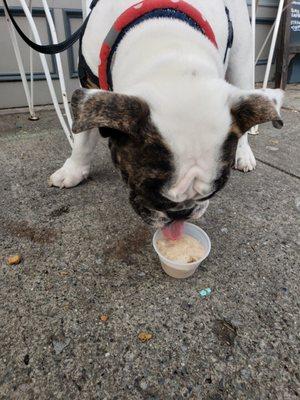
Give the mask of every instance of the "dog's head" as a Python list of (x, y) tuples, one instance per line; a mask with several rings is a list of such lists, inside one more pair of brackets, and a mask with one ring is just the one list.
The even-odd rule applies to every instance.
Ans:
[[(180, 99), (168, 103), (145, 100), (139, 97), (114, 93), (93, 89), (79, 89), (74, 92), (72, 99), (74, 118), (73, 133), (77, 133), (98, 127), (103, 137), (108, 137), (113, 161), (130, 189), (130, 201), (135, 211), (149, 224), (158, 227), (175, 220), (199, 218), (205, 211), (211, 198), (226, 184), (232, 167), (239, 138), (253, 126), (272, 120), (276, 128), (283, 126), (279, 113), (282, 101), (282, 91), (275, 90), (242, 91), (226, 84), (220, 93), (214, 91), (214, 96)], [(195, 106), (197, 99), (201, 102), (200, 106)]]

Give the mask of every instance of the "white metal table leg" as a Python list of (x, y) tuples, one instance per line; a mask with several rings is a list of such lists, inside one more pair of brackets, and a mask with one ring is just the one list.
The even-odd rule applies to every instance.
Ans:
[(35, 117), (35, 113), (31, 101), (31, 96), (28, 84), (24, 67), (19, 47), (17, 40), (16, 34), (9, 17), (5, 9), (4, 7), (4, 9), (6, 22), (8, 27), (8, 29), (12, 43), (16, 58), (23, 85), (26, 98), (29, 109), (30, 115), (31, 117)]
[[(61, 90), (64, 107), (68, 122), (70, 129), (72, 129), (72, 125), (73, 123), (71, 114), (68, 101), (66, 88), (62, 63), (60, 54), (55, 54), (58, 72)], [(53, 43), (56, 44), (58, 43), (58, 40), (56, 31), (53, 19), (48, 5), (46, 0), (42, 0), (43, 5), (49, 26), (52, 38)]]
[(252, 33), (252, 41), (253, 63), (254, 67), (253, 70), (253, 87), (255, 87), (256, 80), (255, 77), (255, 63), (256, 45), (256, 0), (252, 0), (251, 11), (251, 15)]
[(85, 19), (87, 17), (89, 10), (89, 6), (91, 2), (92, 1), (86, 0), (82, 0), (82, 4), (83, 18)]
[[(258, 3), (258, 1), (256, 0), (252, 0), (251, 9), (251, 16), (252, 36), (252, 46), (253, 66), (253, 88), (255, 88), (256, 80), (256, 73), (255, 75), (256, 69), (255, 57), (256, 51), (256, 11)], [(258, 133), (258, 126), (256, 126), (251, 129), (250, 133), (253, 135), (257, 135)]]
[(269, 54), (267, 66), (263, 84), (263, 88), (267, 88), (268, 83), (274, 54), (277, 39), (283, 10), (284, 2), (284, 0), (280, 0), (280, 3), (279, 3), (277, 15), (275, 23), (274, 31)]
[[(46, 58), (44, 54), (40, 54), (40, 57), (46, 79), (55, 109), (63, 129), (72, 148), (73, 145), (73, 136), (66, 123), (62, 114), (57, 98), (51, 77), (49, 69)], [(34, 21), (29, 9), (27, 5), (25, 0), (20, 0), (20, 2), (27, 18), (29, 23), (36, 43), (41, 44), (41, 40)]]
[[(31, 99), (31, 103), (34, 113), (35, 114), (34, 105), (34, 81), (33, 62), (33, 49), (29, 47), (30, 68), (30, 89)], [(39, 120), (39, 117), (35, 115), (33, 115), (32, 115), (28, 118), (32, 121), (36, 121)], [(29, 3), (30, 12), (32, 13), (32, 0), (30, 0)], [(29, 38), (32, 39), (32, 37)]]
[(270, 38), (270, 36), (271, 36), (274, 29), (274, 25), (273, 24), (262, 46), (257, 56), (255, 61), (255, 65), (257, 65), (258, 61), (259, 61), (262, 54)]

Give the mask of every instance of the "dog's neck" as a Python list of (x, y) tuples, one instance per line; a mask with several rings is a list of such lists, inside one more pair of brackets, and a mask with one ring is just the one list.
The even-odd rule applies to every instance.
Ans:
[(218, 51), (208, 39), (198, 31), (183, 22), (168, 20), (151, 20), (143, 23), (133, 29), (127, 34), (118, 47), (112, 67), (112, 78), (115, 91), (125, 93), (140, 95), (140, 93), (134, 93), (135, 88), (143, 86), (147, 83), (151, 84), (153, 90), (157, 89), (161, 90), (162, 86), (166, 86), (169, 82), (173, 84), (181, 80), (188, 79), (190, 75), (195, 75), (214, 78), (224, 77), (224, 68), (221, 55)]

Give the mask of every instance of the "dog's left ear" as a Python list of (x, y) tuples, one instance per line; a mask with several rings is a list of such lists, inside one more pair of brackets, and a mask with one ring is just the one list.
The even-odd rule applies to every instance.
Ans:
[(73, 94), (71, 103), (74, 116), (73, 131), (76, 134), (96, 127), (109, 128), (128, 134), (133, 135), (139, 131), (139, 127), (146, 121), (150, 114), (150, 109), (146, 102), (136, 97), (104, 91), (96, 89), (77, 89)]
[(231, 114), (232, 114), (234, 127), (238, 132), (239, 134), (243, 134), (254, 126), (267, 122), (272, 121), (274, 127), (278, 129), (282, 129), (283, 123), (280, 114), (280, 110), (282, 105), (284, 93), (281, 89), (262, 89), (260, 90), (246, 91), (234, 90), (230, 97)]

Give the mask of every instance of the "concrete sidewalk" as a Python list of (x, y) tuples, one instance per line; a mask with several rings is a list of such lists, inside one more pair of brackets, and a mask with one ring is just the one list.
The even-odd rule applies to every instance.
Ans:
[[(0, 121), (0, 354), (0, 399), (47, 399), (167, 400), (172, 399), (229, 400), (292, 400), (300, 397), (299, 368), (299, 293), (300, 141), (300, 111), (299, 89), (290, 92), (284, 116), (285, 128), (278, 132), (268, 124), (261, 128), (261, 135), (250, 138), (258, 160), (256, 172), (248, 174), (234, 172), (230, 183), (212, 202), (206, 215), (199, 223), (212, 238), (212, 254), (195, 276), (187, 280), (177, 281), (164, 274), (151, 247), (152, 232), (138, 219), (129, 206), (126, 191), (114, 169), (104, 139), (98, 147), (91, 176), (85, 184), (71, 190), (60, 190), (46, 186), (49, 175), (62, 165), (69, 153), (68, 145), (53, 113), (42, 113), (39, 123), (28, 123), (25, 115), (1, 116)], [(7, 255), (20, 253), (24, 259), (20, 265), (11, 267), (6, 264)], [(153, 338), (144, 344), (137, 337), (141, 331), (152, 333)], [(201, 300), (197, 292), (206, 287), (213, 289), (210, 297)], [(106, 322), (100, 319), (101, 314), (110, 317)]]

